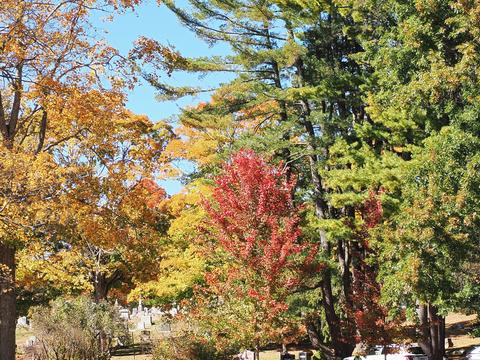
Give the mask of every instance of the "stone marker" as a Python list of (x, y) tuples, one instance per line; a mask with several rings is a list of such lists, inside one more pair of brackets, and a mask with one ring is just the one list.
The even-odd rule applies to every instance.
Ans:
[(23, 317), (18, 318), (17, 322), (17, 326), (23, 327), (27, 327), (29, 324), (28, 320), (26, 316), (21, 316)]
[(31, 337), (27, 338), (25, 345), (26, 347), (30, 347), (35, 345), (37, 341), (37, 338), (34, 336), (29, 336)]
[(152, 325), (152, 316), (150, 315), (143, 315), (141, 318), (141, 323), (142, 321), (145, 325), (145, 328), (150, 328)]
[(123, 308), (119, 310), (120, 318), (121, 318), (125, 320), (129, 320), (130, 318), (129, 310), (127, 309)]

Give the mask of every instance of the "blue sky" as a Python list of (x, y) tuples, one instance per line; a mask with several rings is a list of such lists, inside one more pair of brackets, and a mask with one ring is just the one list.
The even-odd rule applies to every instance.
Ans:
[[(141, 36), (152, 38), (165, 44), (171, 44), (185, 56), (225, 55), (230, 50), (224, 45), (209, 46), (180, 24), (175, 15), (164, 6), (160, 6), (154, 1), (143, 1), (145, 2), (134, 10), (115, 16), (113, 21), (95, 21), (96, 26), (106, 31), (104, 36), (110, 45), (118, 49), (122, 54), (126, 54), (131, 48), (134, 41)], [(147, 84), (143, 84), (130, 93), (127, 107), (136, 113), (148, 115), (151, 120), (158, 121), (178, 114), (181, 107), (209, 99), (207, 95), (195, 98), (189, 97), (176, 101), (160, 102), (155, 99), (155, 90)], [(186, 74), (174, 73), (170, 78), (165, 75), (164, 80), (172, 85), (184, 85), (208, 87), (214, 86), (229, 79), (228, 74), (216, 74), (200, 79), (195, 74)], [(182, 186), (178, 180), (166, 180), (161, 183), (170, 195), (179, 192)], [(186, 171), (189, 166), (183, 165)]]

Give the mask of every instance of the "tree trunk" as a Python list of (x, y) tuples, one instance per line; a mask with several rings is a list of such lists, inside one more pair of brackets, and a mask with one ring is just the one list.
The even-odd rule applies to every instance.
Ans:
[(0, 356), (1, 360), (15, 360), (15, 352), (16, 308), (15, 285), (15, 249), (0, 242)]
[(321, 346), (323, 342), (323, 340), (316, 324), (317, 322), (318, 315), (316, 314), (309, 314), (305, 316), (304, 321), (308, 336), (311, 344), (314, 349), (320, 349)]
[(436, 307), (432, 305), (428, 305), (429, 326), (430, 324), (431, 343), (432, 353), (431, 360), (442, 360), (444, 356), (445, 350), (445, 328), (444, 330), (445, 322), (443, 316), (438, 315), (438, 311)]
[(106, 300), (108, 293), (109, 288), (108, 287), (108, 282), (106, 277), (104, 273), (97, 272), (94, 276), (94, 299), (96, 303), (98, 303), (104, 300)]
[(419, 304), (417, 312), (419, 318), (420, 328), (419, 330), (420, 334), (420, 339), (419, 344), (430, 360), (442, 360), (445, 352), (445, 320), (443, 316), (439, 315), (436, 306), (429, 304)]
[(428, 310), (426, 304), (417, 304), (417, 313), (419, 320), (419, 339), (418, 343), (426, 355), (431, 359), (432, 354), (432, 350), (431, 346), (429, 326), (428, 319)]
[(340, 265), (342, 280), (342, 288), (345, 302), (347, 306), (351, 306), (351, 299), (352, 291), (351, 293), (352, 280), (350, 272), (350, 265), (351, 259), (348, 242), (341, 239), (340, 238), (337, 242), (338, 261)]

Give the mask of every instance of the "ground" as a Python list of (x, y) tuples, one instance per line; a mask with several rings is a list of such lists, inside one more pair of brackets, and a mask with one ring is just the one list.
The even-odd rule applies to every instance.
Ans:
[[(451, 337), (454, 348), (461, 348), (476, 345), (480, 345), (480, 338), (474, 338), (469, 335), (468, 334), (477, 322), (476, 315), (450, 314), (446, 319), (447, 337)], [(20, 351), (23, 347), (27, 339), (33, 334), (26, 328), (17, 329), (17, 345)], [(152, 358), (148, 355), (130, 354), (128, 355), (112, 357), (116, 360), (149, 360)], [(260, 359), (263, 360), (279, 360), (279, 350), (274, 350), (272, 351), (267, 351), (262, 353)], [(291, 353), (295, 354), (298, 360), (298, 351), (290, 351)]]
[(446, 321), (446, 329), (447, 337), (450, 337), (452, 340), (454, 348), (458, 348), (476, 345), (480, 344), (480, 338), (475, 338), (468, 335), (468, 333), (472, 330), (474, 326), (477, 322), (476, 315), (466, 315), (454, 313), (447, 316)]

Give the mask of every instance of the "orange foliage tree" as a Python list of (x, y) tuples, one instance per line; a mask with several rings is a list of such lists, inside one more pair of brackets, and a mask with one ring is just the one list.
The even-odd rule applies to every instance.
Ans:
[[(0, 166), (0, 201), (0, 352), (2, 359), (13, 360), (15, 356), (15, 255), (17, 250), (37, 240), (52, 241), (57, 238), (58, 228), (50, 224), (68, 224), (78, 207), (72, 201), (72, 194), (79, 191), (85, 183), (95, 184), (92, 176), (101, 167), (111, 168), (112, 159), (120, 159), (111, 174), (118, 170), (132, 180), (138, 179), (144, 173), (152, 173), (152, 166), (141, 167), (161, 149), (152, 135), (153, 126), (148, 119), (132, 116), (124, 107), (126, 88), (134, 85), (134, 78), (130, 73), (130, 67), (117, 51), (101, 41), (92, 41), (93, 28), (89, 22), (93, 10), (110, 12), (135, 5), (138, 0), (81, 0), (49, 1), (5, 0), (0, 3), (0, 74), (2, 81), (0, 92), (0, 155), (2, 159)], [(129, 160), (135, 158), (135, 164), (121, 159), (124, 153)], [(124, 164), (131, 164), (126, 172)]]

